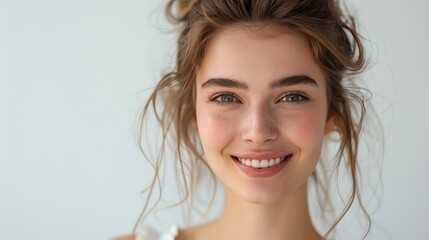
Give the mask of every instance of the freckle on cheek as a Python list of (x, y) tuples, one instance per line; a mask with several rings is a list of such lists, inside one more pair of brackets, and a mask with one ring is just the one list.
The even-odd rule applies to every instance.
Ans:
[(229, 118), (221, 116), (204, 116), (204, 118), (200, 119), (199, 123), (199, 127), (201, 136), (201, 138), (205, 138), (206, 141), (215, 142), (222, 142), (222, 138), (227, 138), (226, 134), (227, 135), (233, 134), (233, 128), (232, 128), (234, 124), (232, 122)]
[(205, 123), (207, 124), (206, 126), (208, 130), (209, 131), (215, 133), (221, 133), (226, 130), (224, 129), (227, 128), (228, 124), (224, 123), (226, 122), (218, 119), (210, 119)]
[(295, 121), (299, 123), (299, 124), (294, 127), (295, 132), (297, 132), (302, 139), (312, 139), (317, 140), (314, 138), (316, 138), (323, 133), (324, 128), (321, 123), (320, 118), (316, 116), (307, 116), (309, 115), (302, 117), (299, 121)]

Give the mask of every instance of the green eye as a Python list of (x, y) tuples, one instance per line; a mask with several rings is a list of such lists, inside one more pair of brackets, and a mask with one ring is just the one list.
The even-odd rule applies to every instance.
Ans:
[(284, 102), (293, 103), (301, 103), (307, 101), (308, 99), (307, 97), (300, 93), (290, 93), (282, 97), (280, 101)]
[(221, 102), (234, 102), (236, 100), (234, 96), (230, 95), (220, 95), (222, 96), (218, 97)]
[(239, 101), (234, 95), (226, 93), (222, 93), (224, 94), (220, 94), (213, 98), (211, 101), (223, 104), (234, 103), (239, 102)]

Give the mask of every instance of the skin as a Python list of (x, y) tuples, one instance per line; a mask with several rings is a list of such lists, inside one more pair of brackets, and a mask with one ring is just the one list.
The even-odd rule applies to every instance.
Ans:
[[(307, 206), (307, 181), (319, 160), (324, 136), (333, 130), (335, 117), (329, 115), (324, 73), (314, 58), (308, 41), (303, 36), (293, 32), (284, 27), (270, 26), (254, 28), (234, 26), (224, 29), (212, 40), (198, 69), (196, 83), (196, 122), (207, 163), (224, 184), (226, 193), (224, 210), (219, 218), (209, 223), (192, 228), (181, 230), (177, 239), (207, 240), (216, 239), (230, 240), (243, 239), (249, 240), (322, 239), (312, 225)], [(240, 170), (234, 156), (265, 156), (267, 152), (271, 154), (280, 154), (292, 156), (287, 164), (281, 171), (270, 177), (252, 177)], [(306, 81), (290, 81), (290, 77), (305, 76)], [(218, 81), (219, 77), (228, 81)]]
[[(211, 43), (197, 73), (196, 86), (196, 121), (200, 137), (208, 164), (225, 185), (226, 191), (225, 208), (223, 214), (216, 220), (208, 224), (181, 233), (183, 239), (320, 239), (310, 220), (307, 205), (306, 183), (319, 160), (324, 136), (332, 130), (334, 125), (334, 118), (329, 116), (324, 73), (313, 57), (309, 43), (304, 37), (283, 27), (274, 26), (259, 28), (230, 27), (219, 33)], [(258, 156), (267, 152), (286, 155), (293, 154), (287, 166), (274, 176), (264, 178), (248, 176), (237, 167), (234, 156)], [(275, 80), (290, 78), (297, 76), (303, 76), (314, 81), (293, 82), (285, 80), (280, 86), (273, 87)], [(238, 82), (240, 86), (231, 86), (230, 80)], [(213, 79), (228, 79), (227, 84)]]

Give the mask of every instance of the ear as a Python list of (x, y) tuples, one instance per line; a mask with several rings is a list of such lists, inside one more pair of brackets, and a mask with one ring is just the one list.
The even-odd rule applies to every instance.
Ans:
[(331, 133), (335, 128), (336, 124), (336, 116), (332, 114), (329, 114), (326, 121), (325, 125), (325, 129), (324, 133), (327, 134)]

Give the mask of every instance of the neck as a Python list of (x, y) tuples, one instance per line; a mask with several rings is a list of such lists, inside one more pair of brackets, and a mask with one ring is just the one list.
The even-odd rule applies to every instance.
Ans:
[(251, 240), (264, 239), (268, 240), (291, 239), (320, 239), (320, 238), (313, 226), (310, 218), (307, 203), (307, 191), (305, 183), (301, 188), (296, 191), (281, 202), (266, 204), (256, 204), (245, 201), (227, 189), (226, 194), (224, 213), (216, 222), (216, 228), (222, 235), (222, 239), (246, 239)]

